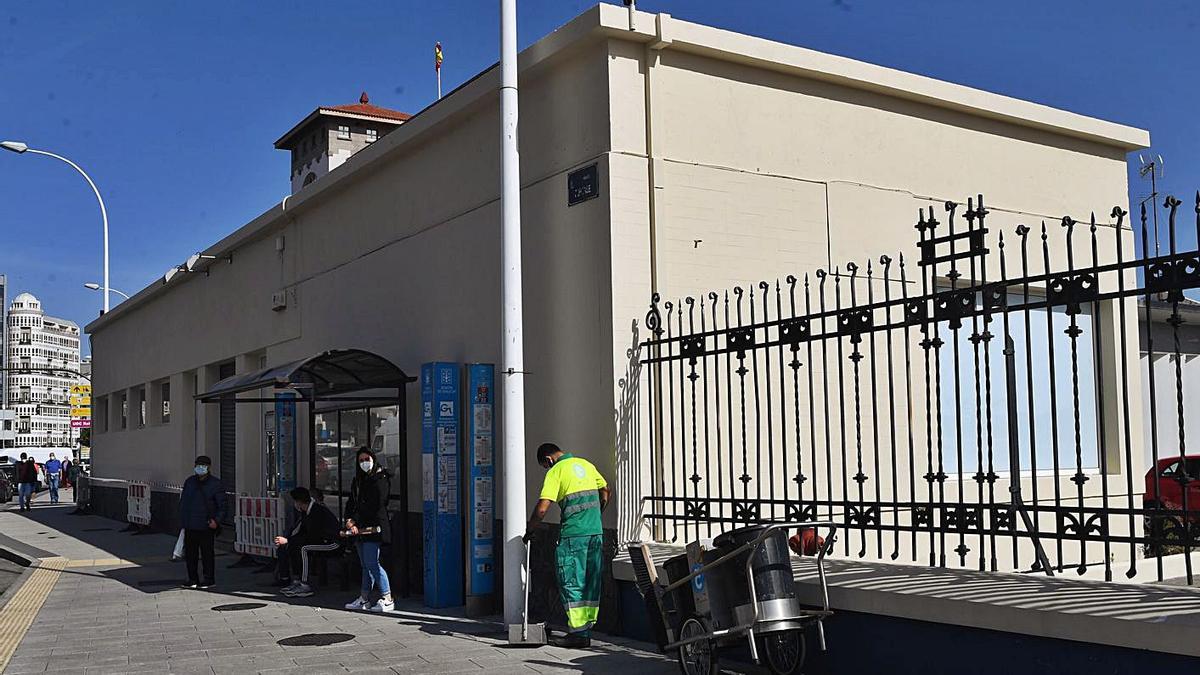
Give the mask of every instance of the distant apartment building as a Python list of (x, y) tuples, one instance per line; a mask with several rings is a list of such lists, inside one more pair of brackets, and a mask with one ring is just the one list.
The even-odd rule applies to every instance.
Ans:
[(78, 383), (80, 366), (80, 329), (76, 323), (46, 315), (39, 300), (30, 293), (21, 293), (13, 299), (6, 317), (6, 357), (10, 369), (5, 382), (8, 408), (14, 411), (16, 426), (14, 445), (18, 447), (70, 447), (75, 439), (70, 424), (69, 396), (71, 387)]

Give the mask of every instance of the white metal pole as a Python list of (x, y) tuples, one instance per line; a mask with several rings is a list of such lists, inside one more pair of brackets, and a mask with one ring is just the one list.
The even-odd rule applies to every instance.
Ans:
[(501, 164), (502, 296), (503, 300), (501, 352), (505, 385), (503, 404), (503, 527), (504, 609), (506, 624), (520, 623), (522, 617), (524, 546), (522, 539), (526, 523), (526, 503), (524, 380), (522, 319), (522, 263), (519, 180), (516, 0), (501, 0)]
[(103, 288), (104, 292), (103, 305), (103, 312), (107, 314), (110, 308), (109, 267), (109, 232), (106, 208), (97, 186), (83, 169), (69, 159), (51, 152), (29, 148), (27, 152), (48, 156), (61, 160), (75, 169), (87, 182), (97, 197), (101, 211), (103, 228)]
[(437, 97), (439, 101), (442, 97), (442, 89), (440, 71), (439, 67), (436, 72), (437, 84)]

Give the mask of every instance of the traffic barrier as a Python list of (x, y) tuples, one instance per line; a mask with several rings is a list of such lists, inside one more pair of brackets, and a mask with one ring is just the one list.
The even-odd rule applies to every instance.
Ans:
[(127, 486), (127, 522), (148, 527), (151, 521), (150, 490), (149, 483), (130, 481)]
[(237, 514), (235, 518), (235, 551), (242, 554), (265, 557), (274, 557), (276, 553), (274, 538), (282, 534), (286, 526), (284, 504), (281, 498), (237, 496)]

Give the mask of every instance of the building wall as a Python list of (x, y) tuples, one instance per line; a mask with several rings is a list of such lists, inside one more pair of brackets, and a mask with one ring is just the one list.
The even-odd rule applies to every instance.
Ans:
[[(108, 410), (106, 430), (95, 432), (93, 449), (96, 475), (173, 482), (186, 475), (195, 454), (217, 455), (216, 407), (192, 404), (189, 397), (216, 382), (215, 365), (233, 358), (240, 372), (310, 356), (328, 349), (356, 347), (382, 354), (414, 376), (428, 360), (499, 362), (499, 306), (498, 99), (486, 79), (462, 97), (470, 104), (454, 108), (431, 128), (416, 128), (402, 149), (403, 127), (354, 156), (348, 163), (370, 162), (345, 180), (324, 181), (294, 201), (266, 232), (232, 250), (232, 261), (213, 260), (208, 274), (183, 275), (152, 298), (117, 315), (92, 334), (97, 405)], [(530, 412), (529, 446), (552, 438), (611, 469), (610, 383), (595, 373), (607, 374), (608, 314), (608, 259), (594, 254), (607, 248), (607, 204), (601, 199), (566, 208), (566, 171), (591, 161), (603, 161), (606, 114), (603, 53), (563, 53), (552, 68), (540, 69), (522, 81), (522, 127), (541, 131), (525, 135), (522, 154), (526, 313), (527, 408)], [(120, 428), (118, 397), (165, 377), (171, 378), (174, 402), (170, 424)], [(238, 408), (238, 491), (260, 491), (262, 420), (258, 403)], [(409, 476), (420, 476), (419, 388), (409, 388)], [(288, 308), (272, 312), (271, 295), (286, 292)], [(307, 458), (301, 458), (300, 478), (308, 479)], [(299, 428), (300, 447), (306, 447), (307, 426)], [(421, 495), (414, 489), (410, 506), (418, 509)], [(541, 479), (530, 472), (531, 492)]]
[[(1116, 144), (1083, 139), (824, 80), (788, 68), (751, 63), (752, 57), (716, 56), (685, 44), (701, 40), (687, 33), (716, 30), (673, 23), (642, 44), (618, 38), (609, 41), (613, 159), (608, 184), (614, 188), (613, 238), (614, 252), (614, 325), (626, 330), (613, 336), (614, 374), (645, 383), (645, 375), (627, 354), (631, 344), (630, 320), (639, 319), (637, 338), (646, 339), (644, 319), (652, 291), (679, 310), (693, 297), (698, 331), (700, 302), (713, 290), (721, 302), (736, 285), (759, 300), (758, 282), (781, 283), (791, 273), (802, 279), (820, 269), (846, 272), (848, 262), (858, 262), (861, 275), (884, 254), (909, 260), (909, 279), (917, 278), (917, 210), (933, 208), (946, 234), (945, 200), (960, 202), (958, 227), (968, 198), (984, 193), (989, 212), (987, 279), (999, 279), (998, 236), (1002, 231), (1012, 245), (1017, 224), (1050, 224), (1052, 270), (1066, 269), (1066, 235), (1058, 220), (1066, 214), (1085, 224), (1093, 212), (1098, 216), (1098, 259), (1113, 261), (1118, 239), (1131, 259), (1133, 246), (1128, 224), (1118, 233), (1108, 215), (1114, 204), (1127, 208), (1125, 149)], [(649, 487), (651, 438), (644, 391), (629, 387), (615, 393), (624, 420), (617, 455), (643, 457), (643, 464), (623, 470), (625, 489), (644, 493)], [(827, 437), (835, 450), (845, 440), (853, 447), (853, 430), (805, 418), (802, 424), (816, 426), (818, 443)], [(839, 498), (842, 473), (856, 473), (836, 456), (831, 464), (806, 467), (811, 474), (836, 476), (830, 498)], [(1141, 388), (1131, 372), (1129, 421), (1135, 438), (1141, 437)], [(1124, 485), (1125, 469), (1110, 441), (1108, 470), (1113, 485)], [(1086, 225), (1077, 227), (1072, 242), (1076, 255), (1091, 258)], [(1110, 414), (1101, 433), (1111, 440), (1121, 437), (1121, 416)], [(891, 474), (886, 438), (878, 471), (871, 470), (873, 482)], [(1108, 340), (1102, 358), (1109, 374), (1115, 372), (1115, 340)], [(692, 488), (687, 476), (657, 476), (678, 491)], [(867, 436), (864, 456), (873, 454), (870, 409), (860, 419)], [(761, 442), (780, 449), (784, 425), (777, 424)], [(848, 394), (834, 387), (831, 395), (835, 422)], [(1117, 335), (1113, 312), (1104, 311), (1097, 328)], [(781, 492), (792, 476), (757, 476)], [(1043, 270), (1034, 231), (1034, 274)], [(855, 282), (860, 304), (866, 299), (867, 281)], [(1052, 479), (1039, 479), (1040, 495), (1051, 494)], [(909, 430), (901, 410), (897, 433), (905, 437)], [(820, 379), (837, 375), (808, 363)], [(1130, 339), (1129, 362), (1136, 363), (1136, 341)], [(626, 514), (636, 513), (636, 501), (626, 498)], [(1115, 277), (1100, 279), (1106, 290), (1115, 287)], [(918, 393), (913, 410), (924, 410), (925, 400)], [(995, 485), (996, 495), (1008, 494), (1003, 480)], [(1087, 485), (1089, 496), (1099, 490), (1099, 479)], [(965, 499), (975, 499), (976, 485), (971, 481)], [(1109, 394), (1122, 386), (1109, 375)], [(926, 472), (921, 451), (916, 476)], [(862, 362), (863, 373), (871, 372), (872, 358)], [(882, 298), (883, 281), (871, 289)], [(1009, 247), (1009, 265), (1019, 262)], [(893, 498), (889, 486), (881, 498)]]

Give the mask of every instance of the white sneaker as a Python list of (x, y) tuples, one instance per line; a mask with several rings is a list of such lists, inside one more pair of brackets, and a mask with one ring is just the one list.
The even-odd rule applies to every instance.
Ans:
[(383, 598), (380, 598), (377, 603), (370, 607), (370, 611), (380, 613), (386, 613), (393, 612), (395, 609), (394, 601)]
[(370, 602), (360, 596), (352, 602), (344, 605), (345, 609), (352, 610), (358, 610), (367, 609)]

